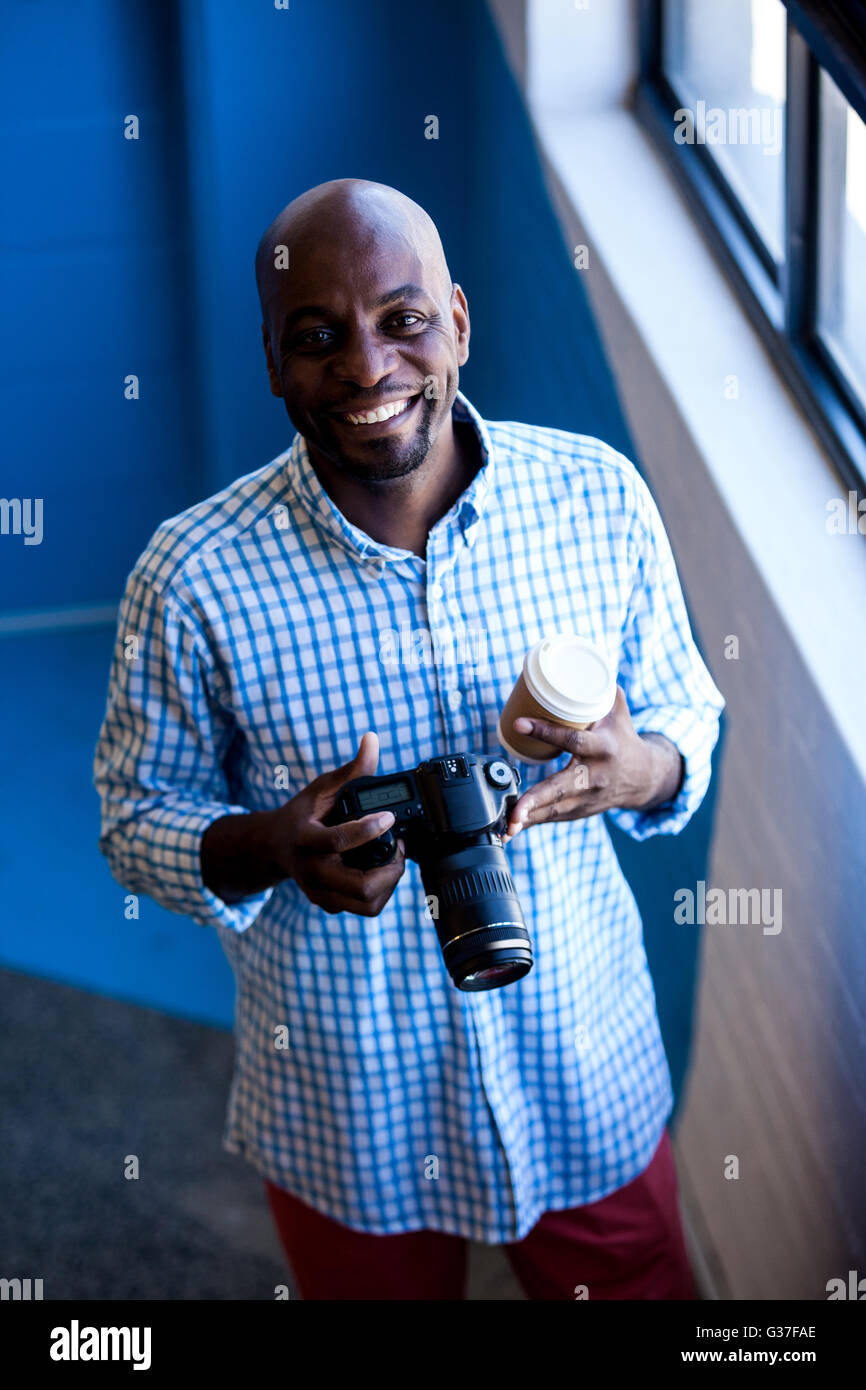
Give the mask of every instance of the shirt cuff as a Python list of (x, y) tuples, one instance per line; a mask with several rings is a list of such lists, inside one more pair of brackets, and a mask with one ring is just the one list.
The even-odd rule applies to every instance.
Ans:
[(643, 840), (655, 834), (677, 834), (684, 828), (701, 803), (707, 791), (711, 774), (711, 755), (718, 737), (719, 726), (716, 718), (710, 725), (690, 711), (681, 707), (652, 707), (632, 715), (632, 723), (639, 734), (656, 733), (663, 735), (677, 748), (684, 760), (684, 774), (680, 789), (674, 800), (645, 811), (617, 808), (608, 813), (615, 825), (636, 840)]
[(223, 926), (240, 934), (252, 925), (274, 892), (273, 886), (233, 904), (226, 903), (205, 885), (201, 873), (200, 849), (203, 833), (214, 821), (230, 814), (248, 814), (247, 808), (238, 805), (209, 803), (192, 809), (173, 808), (170, 819), (157, 824), (145, 817), (126, 826), (122, 844), (109, 834), (101, 846), (108, 857), (114, 877), (130, 890), (148, 896), (168, 910), (187, 916), (200, 925), (211, 927)]

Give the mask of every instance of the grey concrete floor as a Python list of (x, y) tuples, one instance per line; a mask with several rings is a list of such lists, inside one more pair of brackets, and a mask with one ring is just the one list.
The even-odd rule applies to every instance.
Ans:
[[(220, 1148), (234, 1041), (228, 1032), (22, 974), (0, 970), (0, 1095), (3, 1131), (0, 1146), (0, 1277), (42, 1279), (45, 1300), (242, 1300), (273, 1299), (275, 1284), (291, 1283), (257, 1172)], [(470, 1254), (470, 1300), (522, 1300), (522, 1294), (501, 1251), (473, 1243)], [(126, 1155), (138, 1156), (140, 1178), (132, 1181), (123, 1176)]]

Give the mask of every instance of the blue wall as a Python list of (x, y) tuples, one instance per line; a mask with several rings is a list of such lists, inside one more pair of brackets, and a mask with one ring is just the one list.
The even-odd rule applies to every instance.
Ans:
[[(281, 402), (268, 397), (252, 263), (258, 237), (279, 209), (305, 188), (328, 179), (354, 175), (393, 184), (426, 207), (440, 228), (452, 275), (467, 291), (473, 323), (472, 355), (461, 380), (464, 390), (490, 417), (522, 419), (606, 435), (616, 447), (629, 447), (612, 383), (576, 277), (543, 190), (528, 125), (483, 0), (440, 0), (430, 6), (421, 3), (292, 0), (291, 10), (187, 0), (182, 4), (194, 211), (195, 256), (208, 433), (208, 477), (214, 488), (255, 467), (285, 446), (287, 423)], [(423, 123), (430, 113), (439, 117), (439, 140), (425, 140)]]
[[(252, 261), (260, 232), (288, 200), (313, 183), (350, 174), (395, 184), (426, 207), (440, 226), (451, 270), (468, 295), (474, 336), (462, 388), (488, 417), (526, 420), (596, 434), (634, 456), (584, 294), (544, 192), (527, 120), (482, 0), (441, 0), (434, 6), (387, 0), (292, 0), (288, 12), (239, 0), (182, 0), (138, 6), (95, 0), (73, 7), (47, 2), (13, 7), (0, 75), (11, 154), (14, 222), (0, 259), (4, 299), (14, 307), (3, 364), (10, 463), (4, 494), (44, 497), (45, 537), (40, 547), (0, 537), (0, 577), (5, 611), (116, 601), (128, 571), (158, 521), (280, 452), (291, 434), (282, 404), (268, 394)], [(3, 699), (23, 734), (5, 765), (13, 790), (1, 808), (0, 892), (13, 910), (4, 930), (2, 956), (8, 964), (209, 1021), (231, 1021), (231, 979), (214, 936), (145, 902), (138, 923), (124, 920), (123, 895), (96, 851), (97, 804), (90, 786), (90, 759), (102, 712), (113, 631), (104, 628), (4, 638), (0, 650), (13, 674)], [(645, 916), (648, 946), (676, 1085), (686, 1066), (697, 943), (671, 933), (672, 888), (702, 876), (712, 813), (709, 803), (683, 837), (640, 845), (615, 838)], [(129, 371), (141, 376), (141, 400), (124, 401), (122, 381)], [(131, 113), (140, 119), (140, 140), (124, 140), (123, 121)], [(439, 140), (424, 139), (425, 117), (439, 117)]]
[[(192, 395), (193, 374), (184, 359), (184, 333), (189, 329), (188, 239), (177, 67), (178, 48), (169, 5), (130, 6), (106, 0), (71, 6), (54, 2), (4, 6), (0, 68), (4, 161), (4, 228), (0, 255), (5, 331), (0, 349), (4, 434), (3, 496), (44, 498), (44, 538), (40, 546), (23, 546), (20, 538), (0, 537), (0, 594), (6, 611), (113, 599), (157, 518), (189, 504), (200, 488)], [(124, 379), (129, 372), (141, 376), (141, 399), (124, 400)], [(138, 114), (143, 134), (138, 141), (124, 139), (124, 116)]]

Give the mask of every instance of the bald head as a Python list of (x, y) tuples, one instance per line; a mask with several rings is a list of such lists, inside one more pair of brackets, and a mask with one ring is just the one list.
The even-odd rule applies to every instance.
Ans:
[(404, 477), (430, 457), (441, 434), (440, 454), (451, 449), (451, 407), (458, 388), (459, 368), (468, 358), (469, 321), (465, 298), (459, 285), (453, 285), (436, 225), (421, 207), (396, 189), (356, 178), (323, 183), (293, 200), (266, 230), (257, 248), (256, 274), (263, 319), (263, 339), (272, 393), (283, 398), (288, 414), (322, 468), (330, 465), (369, 483)]
[[(288, 203), (265, 231), (258, 245), (255, 264), (257, 282), (263, 317), (267, 323), (270, 301), (284, 289), (285, 276), (307, 252), (326, 243), (339, 241), (344, 247), (357, 248), (359, 258), (371, 241), (407, 251), (426, 268), (431, 288), (447, 302), (453, 287), (437, 226), (423, 208), (396, 188), (363, 179), (338, 179), (319, 184)], [(286, 248), (288, 256), (281, 255), (281, 248)]]

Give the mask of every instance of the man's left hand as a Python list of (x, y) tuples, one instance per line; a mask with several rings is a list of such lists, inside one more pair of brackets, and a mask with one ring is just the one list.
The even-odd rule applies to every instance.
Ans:
[(588, 730), (575, 730), (542, 720), (521, 718), (514, 722), (514, 730), (553, 744), (572, 755), (566, 767), (528, 789), (512, 807), (503, 844), (521, 829), (548, 821), (581, 819), (614, 808), (648, 810), (673, 798), (679, 790), (683, 773), (683, 759), (677, 748), (663, 735), (656, 733), (639, 734), (634, 728), (623, 689), (618, 687), (612, 712)]

